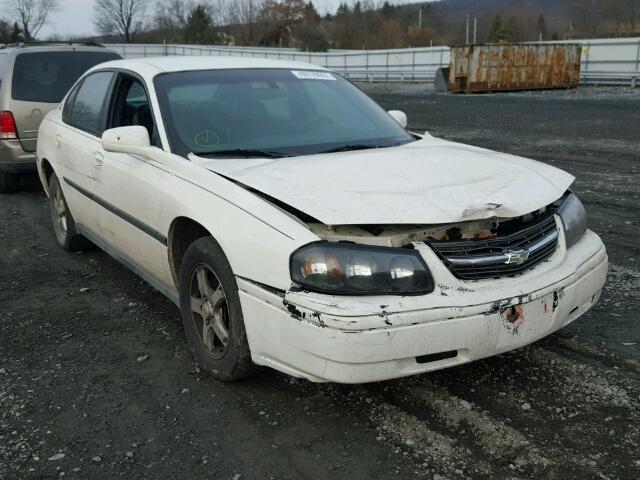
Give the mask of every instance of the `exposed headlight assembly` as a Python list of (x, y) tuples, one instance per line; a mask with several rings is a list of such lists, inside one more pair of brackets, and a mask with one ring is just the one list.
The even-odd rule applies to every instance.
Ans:
[(292, 254), (290, 262), (291, 277), (294, 282), (311, 291), (330, 294), (355, 295), (378, 295), (382, 294), (413, 295), (431, 293), (434, 289), (433, 279), (423, 259), (416, 250), (398, 248), (367, 246), (343, 243), (317, 242), (300, 248)]
[(585, 233), (587, 228), (587, 218), (586, 211), (582, 203), (575, 194), (569, 193), (563, 200), (557, 211), (563, 222), (566, 240), (567, 248), (569, 248), (580, 240)]

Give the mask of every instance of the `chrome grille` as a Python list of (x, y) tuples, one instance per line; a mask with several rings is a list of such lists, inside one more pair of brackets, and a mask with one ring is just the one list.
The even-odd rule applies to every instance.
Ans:
[(441, 241), (432, 241), (428, 243), (456, 277), (469, 280), (506, 277), (520, 274), (533, 267), (551, 256), (556, 250), (559, 236), (554, 216), (550, 215), (543, 220), (512, 234), (499, 237), (481, 240)]

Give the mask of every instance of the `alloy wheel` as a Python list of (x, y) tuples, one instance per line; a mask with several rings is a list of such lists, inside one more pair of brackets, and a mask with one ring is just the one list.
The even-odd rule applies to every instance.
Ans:
[(53, 223), (56, 235), (63, 240), (66, 238), (68, 228), (67, 219), (66, 204), (60, 187), (56, 187), (52, 192), (53, 212)]
[(218, 359), (224, 356), (229, 345), (230, 323), (225, 292), (216, 274), (207, 265), (199, 264), (192, 271), (189, 283), (191, 319), (202, 343), (211, 357)]

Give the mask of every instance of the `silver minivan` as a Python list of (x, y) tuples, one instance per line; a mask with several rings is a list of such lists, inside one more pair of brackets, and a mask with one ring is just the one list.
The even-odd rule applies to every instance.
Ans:
[(36, 171), (35, 153), (39, 126), (45, 115), (57, 106), (69, 89), (86, 70), (99, 63), (121, 58), (119, 54), (94, 43), (23, 43), (0, 46), (0, 193), (12, 192), (18, 190), (20, 173)]

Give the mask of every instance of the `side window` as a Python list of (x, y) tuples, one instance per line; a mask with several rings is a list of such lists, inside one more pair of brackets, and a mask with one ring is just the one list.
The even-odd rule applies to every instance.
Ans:
[(80, 83), (74, 87), (67, 97), (64, 104), (62, 114), (62, 118), (63, 122), (68, 123), (70, 122), (70, 116), (74, 102), (79, 90), (83, 83)]
[(88, 132), (97, 136), (102, 135), (102, 122), (105, 102), (113, 76), (113, 72), (98, 72), (85, 78), (78, 90), (69, 112), (67, 123), (75, 127)]
[(153, 145), (159, 146), (159, 139), (151, 110), (151, 106), (145, 89), (140, 81), (128, 75), (122, 75), (117, 89), (112, 110), (111, 118), (109, 122), (109, 128), (128, 126), (142, 126), (146, 128)]

